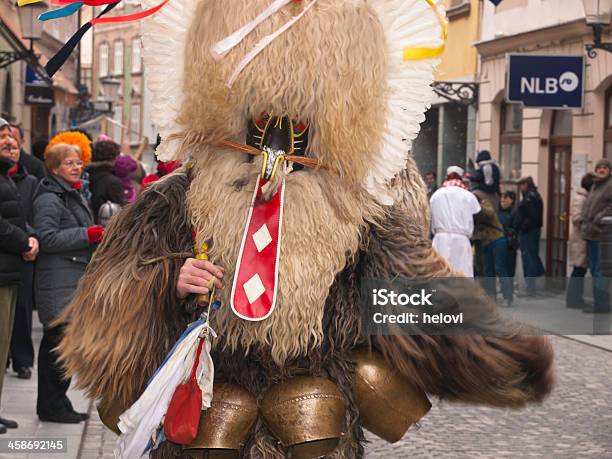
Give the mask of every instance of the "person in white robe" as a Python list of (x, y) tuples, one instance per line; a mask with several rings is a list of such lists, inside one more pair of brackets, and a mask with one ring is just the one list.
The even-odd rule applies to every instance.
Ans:
[(440, 188), (432, 195), (430, 202), (433, 239), (433, 248), (449, 262), (454, 270), (463, 274), (468, 277), (473, 277), (473, 256), (470, 241), (474, 230), (473, 215), (480, 212), (481, 208), (475, 196), (470, 192), (462, 181), (463, 169), (457, 166), (450, 166), (447, 170), (446, 180)]

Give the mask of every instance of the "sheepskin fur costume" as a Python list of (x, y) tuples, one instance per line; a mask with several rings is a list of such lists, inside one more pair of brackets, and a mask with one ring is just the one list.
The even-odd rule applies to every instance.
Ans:
[[(450, 291), (448, 308), (465, 313), (473, 333), (460, 336), (366, 336), (361, 319), (360, 285), (364, 279), (403, 277), (425, 279), (453, 276), (448, 264), (433, 250), (427, 236), (429, 223), (426, 193), (414, 161), (405, 152), (390, 181), (378, 166), (386, 150), (402, 151), (402, 141), (415, 137), (426, 103), (395, 105), (393, 54), (382, 16), (418, 0), (321, 0), (292, 27), (260, 52), (228, 90), (225, 82), (238, 62), (258, 41), (305, 8), (304, 2), (292, 2), (260, 25), (221, 60), (211, 57), (210, 47), (254, 18), (270, 0), (235, 0), (230, 7), (222, 0), (188, 0), (193, 11), (184, 58), (182, 95), (173, 123), (184, 130), (183, 142), (176, 150), (190, 159), (188, 166), (156, 183), (112, 221), (63, 319), (70, 322), (58, 350), (67, 371), (92, 398), (117, 401), (127, 408), (141, 393), (146, 383), (187, 324), (197, 316), (193, 302), (176, 300), (176, 286), (180, 268), (193, 251), (192, 230), (196, 230), (198, 244), (208, 243), (211, 261), (225, 268), (226, 286), (233, 277), (250, 202), (262, 162), (216, 145), (223, 138), (244, 142), (246, 122), (263, 111), (309, 120), (310, 130), (308, 156), (322, 161), (328, 168), (306, 168), (286, 176), (284, 217), (276, 309), (270, 317), (260, 322), (247, 322), (233, 315), (229, 307), (229, 288), (220, 292), (223, 307), (213, 315), (212, 325), (219, 335), (212, 348), (217, 380), (236, 382), (260, 398), (271, 385), (304, 372), (335, 381), (346, 398), (345, 433), (331, 458), (362, 458), (364, 435), (354, 399), (352, 350), (370, 345), (419, 388), (442, 399), (514, 407), (540, 401), (552, 390), (552, 350), (546, 337), (527, 335), (519, 324), (504, 324), (481, 288)], [(246, 458), (282, 458), (288, 454), (259, 420), (241, 454)], [(409, 118), (401, 128), (415, 131), (390, 143), (389, 111), (397, 109)], [(165, 443), (153, 457), (176, 457), (178, 446)], [(167, 98), (170, 113), (175, 99)], [(385, 200), (377, 192), (388, 190)]]

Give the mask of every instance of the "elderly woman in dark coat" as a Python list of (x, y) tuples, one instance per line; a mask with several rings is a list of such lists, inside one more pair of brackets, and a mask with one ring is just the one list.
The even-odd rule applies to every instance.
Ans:
[(76, 413), (66, 395), (70, 383), (70, 379), (64, 379), (62, 370), (53, 351), (62, 338), (64, 325), (54, 322), (69, 301), (91, 257), (93, 246), (101, 239), (103, 228), (95, 225), (90, 209), (81, 192), (81, 177), (83, 165), (78, 147), (66, 144), (57, 144), (45, 152), (45, 163), (50, 175), (41, 181), (35, 196), (33, 214), (34, 224), (40, 243), (40, 254), (36, 269), (35, 291), (40, 320), (45, 328), (40, 347), (38, 362), (38, 388), (37, 413), (41, 421), (71, 423), (77, 423), (87, 418), (85, 414)]

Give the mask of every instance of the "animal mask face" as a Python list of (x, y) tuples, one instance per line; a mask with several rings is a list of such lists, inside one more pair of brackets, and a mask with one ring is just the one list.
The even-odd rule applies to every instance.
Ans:
[[(404, 60), (406, 48), (441, 45), (440, 19), (427, 0), (315, 0), (290, 2), (256, 26), (234, 47), (221, 57), (212, 52), (215, 45), (253, 20), (271, 5), (272, 0), (176, 0), (145, 22), (143, 41), (150, 86), (156, 96), (154, 120), (168, 140), (178, 132), (197, 134), (201, 142), (214, 142), (227, 138), (244, 141), (248, 124), (263, 112), (305, 121), (309, 126), (309, 140), (306, 155), (321, 160), (341, 179), (349, 183), (362, 185), (381, 202), (389, 204), (393, 199), (388, 181), (404, 168), (411, 141), (416, 136), (431, 94), (429, 87), (436, 59)], [(269, 43), (236, 74), (238, 66), (262, 40), (277, 31), (302, 12), (301, 17)], [(179, 149), (177, 143), (166, 141), (159, 152), (166, 161)]]

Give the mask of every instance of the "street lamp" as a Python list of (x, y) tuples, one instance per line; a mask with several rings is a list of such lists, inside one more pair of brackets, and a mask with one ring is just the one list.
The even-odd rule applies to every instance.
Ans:
[(101, 82), (105, 99), (112, 104), (116, 101), (118, 96), (121, 83), (120, 81), (109, 76), (101, 79)]
[(38, 20), (38, 16), (48, 10), (47, 2), (38, 2), (26, 6), (18, 8), (18, 12), (22, 31), (22, 38), (30, 40), (30, 49), (31, 51), (33, 41), (41, 39), (43, 30), (43, 21)]
[(609, 52), (612, 52), (612, 43), (606, 43), (602, 42), (602, 34), (605, 27), (610, 25), (612, 17), (612, 0), (583, 0), (583, 4), (585, 12), (586, 21), (587, 25), (591, 26), (593, 30), (593, 44), (586, 44), (587, 53), (590, 58), (595, 58), (597, 55), (596, 49), (602, 49)]
[(49, 9), (45, 1), (31, 4), (23, 7), (19, 7), (18, 10), (22, 33), (22, 38), (30, 40), (30, 45), (29, 50), (25, 49), (21, 43), (7, 30), (9, 29), (4, 30), (4, 23), (0, 27), (0, 33), (12, 46), (16, 51), (0, 51), (0, 69), (8, 66), (20, 60), (26, 60), (31, 66), (36, 67), (38, 62), (38, 56), (33, 51), (33, 41), (41, 39), (43, 28), (42, 22), (38, 20), (38, 16)]

